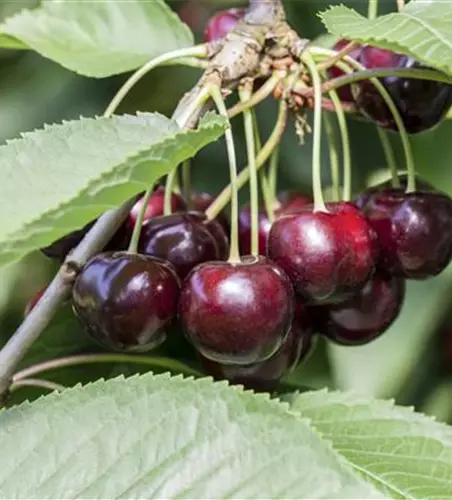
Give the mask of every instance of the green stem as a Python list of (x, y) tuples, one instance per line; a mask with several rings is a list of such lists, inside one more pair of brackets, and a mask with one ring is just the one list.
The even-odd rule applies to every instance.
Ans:
[(225, 133), (225, 137), (229, 164), (230, 176), (230, 185), (232, 186), (231, 199), (231, 223), (230, 246), (230, 252), (228, 261), (232, 263), (240, 263), (240, 256), (238, 236), (238, 206), (237, 165), (234, 140), (227, 110), (221, 93), (221, 89), (217, 86), (212, 86), (210, 89), (211, 96), (215, 103), (220, 115), (226, 118), (228, 123), (228, 127)]
[(343, 199), (350, 202), (352, 194), (352, 168), (351, 163), (350, 142), (347, 121), (342, 106), (341, 102), (336, 92), (332, 91), (329, 95), (335, 107), (341, 138), (343, 157)]
[(129, 92), (145, 75), (158, 66), (170, 63), (175, 64), (179, 63), (190, 66), (198, 65), (199, 61), (186, 58), (204, 58), (208, 56), (208, 52), (205, 45), (197, 45), (199, 46), (190, 47), (172, 51), (157, 57), (149, 61), (140, 68), (124, 83), (108, 106), (104, 114), (105, 118), (111, 116)]
[(391, 145), (388, 133), (383, 129), (379, 127), (377, 127), (378, 134), (382, 147), (388, 168), (391, 175), (392, 187), (396, 188), (400, 187), (400, 183), (397, 166), (392, 145)]
[(303, 54), (302, 58), (306, 65), (311, 75), (314, 89), (314, 113), (313, 136), (313, 165), (312, 169), (313, 173), (313, 185), (314, 211), (321, 211), (328, 212), (324, 202), (322, 190), (321, 167), (321, 145), (322, 123), (322, 94), (321, 79), (315, 63), (310, 53), (306, 51)]
[(377, 17), (378, 13), (378, 0), (368, 0), (368, 18), (371, 20), (375, 19)]
[(140, 236), (145, 215), (149, 202), (153, 192), (153, 186), (148, 188), (145, 194), (141, 200), (142, 204), (136, 221), (134, 226), (132, 236), (129, 244), (128, 251), (132, 253), (137, 253)]
[[(246, 143), (248, 164), (250, 169), (250, 181), (249, 185), (250, 189), (250, 202), (251, 224), (251, 255), (257, 257), (259, 254), (259, 208), (258, 181), (256, 163), (256, 155), (255, 132), (252, 112), (248, 109), (243, 112), (245, 136)], [(239, 94), (241, 102), (245, 102), (250, 99), (251, 93), (251, 89), (247, 86), (239, 89)]]
[[(279, 109), (277, 121), (269, 138), (258, 154), (256, 160), (256, 168), (259, 169), (263, 166), (279, 143), (286, 127), (288, 115), (288, 107), (285, 100), (281, 100), (279, 104)], [(205, 213), (208, 219), (211, 220), (215, 218), (227, 204), (231, 198), (233, 190), (231, 184), (228, 184), (222, 191), (208, 208)], [(248, 166), (241, 171), (237, 179), (236, 189), (239, 189), (249, 180), (250, 170)]]
[(274, 202), (276, 199), (278, 173), (280, 149), (279, 145), (277, 145), (274, 150), (270, 158), (269, 171), (268, 181)]
[(10, 389), (11, 393), (22, 387), (30, 387), (37, 388), (46, 389), (50, 391), (61, 391), (67, 388), (60, 384), (45, 380), (34, 378), (27, 378), (25, 379), (19, 380), (11, 384)]
[(182, 167), (182, 194), (187, 203), (189, 208), (192, 209), (192, 204), (191, 181), (191, 161), (192, 160), (188, 159), (183, 162)]
[(172, 196), (176, 184), (178, 171), (178, 166), (172, 169), (167, 176), (165, 185), (164, 200), (164, 215), (166, 216), (172, 214)]
[(334, 200), (339, 201), (341, 196), (340, 191), (339, 159), (336, 140), (334, 132), (334, 128), (332, 123), (332, 119), (331, 114), (327, 113), (324, 118), (326, 118), (324, 122), (328, 145), (330, 162), (332, 184)]
[(155, 357), (138, 355), (114, 354), (109, 353), (105, 354), (87, 354), (64, 357), (43, 362), (24, 369), (16, 373), (13, 377), (12, 381), (14, 384), (22, 380), (40, 373), (62, 368), (88, 364), (117, 363), (124, 363), (144, 365), (177, 373), (181, 373), (185, 375), (199, 377), (201, 373), (176, 360), (162, 357)]

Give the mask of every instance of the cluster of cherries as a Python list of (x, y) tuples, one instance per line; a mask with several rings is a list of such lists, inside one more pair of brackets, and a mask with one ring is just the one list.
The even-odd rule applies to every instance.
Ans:
[[(204, 212), (213, 200), (209, 194), (194, 194), (188, 201), (175, 193), (171, 194), (172, 214), (163, 215), (164, 191), (160, 186), (154, 191), (147, 204), (137, 252), (127, 251), (128, 245), (144, 200), (140, 197), (123, 224), (101, 254), (92, 258), (80, 272), (73, 289), (74, 310), (93, 337), (107, 348), (125, 352), (146, 352), (161, 344), (178, 323), (196, 350), (207, 373), (253, 389), (270, 391), (276, 388), (281, 378), (306, 358), (312, 346), (315, 333), (343, 345), (361, 345), (376, 339), (395, 321), (403, 305), (406, 279), (423, 280), (439, 274), (452, 259), (452, 199), (419, 180), (415, 192), (406, 192), (407, 179), (401, 179), (401, 188), (384, 184), (361, 193), (353, 202), (331, 202), (324, 210), (315, 209), (311, 197), (299, 192), (280, 192), (270, 218), (265, 208), (260, 207), (258, 224), (259, 242), (258, 255), (251, 255), (251, 210), (248, 204), (239, 213), (240, 258), (229, 257), (229, 222), (223, 214), (210, 221)], [(393, 98), (409, 132), (414, 133), (436, 125), (451, 105), (451, 87), (437, 82), (388, 77), (381, 80)], [(353, 100), (363, 112), (385, 127), (396, 128), (392, 116), (372, 84), (366, 81), (340, 91), (343, 101)], [(350, 55), (367, 68), (386, 67), (412, 67), (418, 65), (409, 58), (371, 47), (361, 45)], [(242, 9), (231, 9), (214, 15), (206, 29), (206, 39), (210, 41), (224, 37), (244, 14)], [(64, 259), (91, 227), (93, 223), (63, 238), (42, 251), (51, 258)], [(338, 68), (331, 68), (334, 77), (340, 74)], [(336, 48), (341, 49), (347, 42), (342, 40)]]

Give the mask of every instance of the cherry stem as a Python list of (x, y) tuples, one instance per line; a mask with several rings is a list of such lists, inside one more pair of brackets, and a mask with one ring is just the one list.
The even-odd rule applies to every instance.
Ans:
[(395, 158), (393, 149), (390, 141), (389, 134), (385, 130), (380, 127), (376, 127), (377, 131), (382, 147), (386, 161), (391, 177), (392, 187), (396, 188), (400, 187), (400, 183), (397, 166)]
[(339, 201), (341, 195), (340, 190), (339, 157), (337, 147), (336, 139), (331, 115), (326, 113), (324, 123), (325, 133), (326, 133), (329, 152), (330, 165), (331, 173), (331, 180), (332, 184), (334, 201)]
[(334, 53), (334, 55), (329, 58), (325, 61), (318, 65), (318, 72), (322, 72), (334, 65), (338, 61), (342, 60), (346, 56), (350, 54), (359, 44), (358, 42), (354, 41), (350, 41), (347, 45), (340, 50)]
[(191, 209), (193, 204), (192, 203), (191, 180), (191, 161), (192, 160), (188, 159), (183, 162), (182, 167), (182, 194), (188, 205), (189, 209)]
[(154, 185), (148, 188), (141, 200), (142, 205), (141, 205), (139, 213), (134, 226), (132, 236), (129, 244), (128, 251), (132, 253), (137, 253), (143, 223), (148, 204), (154, 189)]
[(328, 211), (325, 204), (322, 191), (321, 166), (321, 145), (322, 123), (322, 82), (314, 60), (307, 50), (302, 56), (302, 60), (306, 65), (311, 75), (314, 89), (314, 113), (313, 136), (313, 160), (312, 175), (314, 206), (314, 212), (321, 211), (326, 212)]
[(166, 64), (180, 64), (192, 67), (204, 67), (204, 62), (195, 58), (206, 58), (208, 54), (207, 46), (203, 45), (197, 45), (197, 46), (180, 49), (163, 54), (151, 60), (145, 64), (134, 73), (130, 77), (119, 90), (110, 103), (103, 116), (108, 117), (112, 115), (130, 91), (145, 75), (157, 67)]
[[(281, 100), (279, 104), (279, 109), (277, 121), (269, 138), (259, 152), (256, 159), (256, 168), (259, 170), (266, 162), (279, 143), (286, 127), (288, 115), (288, 107), (285, 100)], [(215, 218), (227, 204), (230, 200), (233, 192), (232, 184), (228, 184), (207, 209), (205, 213), (208, 219), (211, 220)], [(238, 191), (249, 179), (250, 171), (248, 166), (240, 172), (237, 178), (237, 182), (235, 187)]]
[(368, 3), (368, 18), (371, 20), (375, 19), (378, 15), (378, 0), (369, 0)]
[(275, 208), (278, 202), (277, 197), (277, 181), (279, 162), (280, 147), (278, 143), (271, 155), (270, 160), (268, 172), (269, 172), (268, 179), (268, 183), (269, 201), (266, 205), (267, 216), (270, 222), (274, 222), (275, 218)]
[[(230, 185), (232, 186), (231, 197), (231, 220), (230, 243), (230, 252), (228, 261), (232, 263), (240, 263), (240, 256), (238, 236), (238, 213), (237, 162), (233, 135), (227, 109), (223, 99), (220, 87), (213, 84), (210, 88), (210, 94), (221, 116), (225, 117), (228, 123), (228, 127), (225, 132), (225, 136), (230, 174)], [(212, 205), (208, 208), (211, 209)]]
[(341, 138), (343, 158), (342, 160), (343, 164), (343, 200), (350, 201), (352, 194), (352, 171), (351, 160), (350, 143), (348, 126), (344, 111), (340, 100), (336, 91), (331, 91), (329, 95), (335, 107)]
[(70, 356), (51, 360), (36, 364), (17, 372), (12, 378), (13, 385), (18, 383), (18, 382), (40, 373), (63, 368), (87, 364), (112, 363), (122, 363), (146, 365), (172, 372), (179, 373), (189, 376), (201, 376), (201, 373), (176, 360), (163, 357), (156, 357), (137, 355), (130, 355), (118, 353), (110, 354), (111, 353), (102, 354), (87, 354)]
[[(256, 163), (256, 154), (255, 133), (252, 112), (248, 109), (243, 112), (245, 136), (247, 153), (248, 164), (250, 169), (250, 181), (249, 185), (250, 191), (251, 234), (251, 255), (257, 257), (259, 254), (259, 206), (258, 181)], [(249, 100), (253, 89), (246, 83), (242, 88), (239, 88), (239, 95), (242, 102)]]
[(396, 0), (397, 6), (397, 10), (400, 12), (405, 6), (405, 0)]
[(12, 383), (9, 389), (11, 393), (22, 387), (30, 387), (37, 388), (46, 389), (50, 391), (57, 391), (61, 392), (63, 390), (67, 388), (67, 387), (57, 383), (41, 379), (35, 378), (26, 378)]
[(250, 97), (247, 101), (240, 102), (235, 105), (228, 110), (228, 115), (230, 119), (242, 113), (246, 110), (253, 108), (268, 97), (274, 90), (283, 77), (280, 72), (276, 72), (254, 93)]

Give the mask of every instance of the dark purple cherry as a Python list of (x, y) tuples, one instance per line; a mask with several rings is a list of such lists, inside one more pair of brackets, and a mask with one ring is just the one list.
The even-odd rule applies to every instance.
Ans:
[(242, 385), (246, 388), (259, 392), (271, 392), (276, 390), (282, 378), (291, 372), (302, 360), (306, 358), (312, 347), (312, 333), (311, 324), (305, 320), (301, 322), (294, 318), (288, 336), (278, 351), (265, 361), (248, 365), (244, 365), (222, 364), (201, 356), (201, 362), (206, 372), (217, 380), (221, 380), (225, 379), (229, 381), (233, 384), (238, 384)]
[(234, 29), (236, 25), (243, 17), (245, 13), (245, 9), (241, 8), (232, 8), (220, 11), (211, 17), (205, 30), (205, 41), (210, 42), (224, 38), (228, 34)]
[(74, 310), (95, 340), (114, 350), (130, 352), (141, 352), (150, 350), (162, 342), (165, 337), (164, 329), (176, 315), (180, 288), (180, 283), (173, 267), (168, 262), (147, 256), (125, 252), (111, 252), (98, 255), (90, 260), (78, 276), (73, 289)]
[[(214, 260), (220, 260), (226, 258), (225, 245), (227, 245), (226, 237), (219, 224), (206, 219), (205, 215), (199, 212), (179, 212), (166, 216), (156, 217), (151, 220), (143, 227), (139, 245), (139, 251), (144, 254), (161, 258), (170, 262), (176, 269), (178, 276), (182, 279), (197, 265), (203, 262)], [(219, 241), (222, 234), (223, 241)]]
[(452, 200), (446, 195), (435, 192), (416, 192), (408, 194), (400, 190), (386, 189), (372, 195), (362, 209), (370, 224), (376, 233), (379, 252), (379, 267), (385, 271), (393, 275), (411, 279), (425, 279), (439, 274), (448, 264), (452, 256)]
[[(205, 212), (210, 205), (211, 205), (215, 198), (208, 193), (204, 192), (193, 192), (190, 199), (193, 210), (201, 212)], [(230, 228), (229, 222), (226, 216), (222, 211), (216, 218), (216, 219), (223, 227), (227, 236), (229, 234)]]
[[(163, 215), (164, 213), (164, 207), (165, 189), (163, 186), (159, 186), (153, 193), (150, 198), (144, 216), (143, 223), (147, 223), (151, 218)], [(143, 202), (143, 195), (140, 198), (132, 208), (129, 215), (128, 222), (130, 231), (132, 232), (139, 214), (141, 210)], [(172, 212), (183, 211), (187, 209), (187, 205), (184, 199), (178, 194), (173, 192), (171, 196), (171, 208)]]
[(330, 340), (343, 345), (360, 345), (365, 344), (375, 339), (385, 332), (398, 316), (401, 310), (405, 295), (405, 281), (401, 278), (396, 277), (377, 272), (361, 290), (357, 292), (353, 298), (344, 303), (328, 306), (321, 306), (317, 315), (320, 327), (319, 332), (327, 336)]
[[(446, 115), (452, 104), (452, 85), (435, 81), (389, 76), (380, 80), (392, 98), (402, 118), (408, 133), (414, 134), (430, 129), (438, 124)], [(397, 126), (391, 113), (377, 89), (370, 81), (363, 81), (354, 87), (354, 96), (356, 104), (364, 114), (378, 123), (382, 127), (397, 130)], [(414, 59), (404, 55), (370, 46), (364, 46), (360, 52), (358, 61), (368, 69), (387, 68), (409, 69), (413, 68), (426, 69), (423, 65)]]
[(198, 265), (186, 279), (182, 288), (179, 309), (179, 314), (187, 337), (198, 351), (207, 358), (222, 363), (244, 365), (264, 361), (274, 354), (281, 346), (288, 335), (293, 316), (294, 298), (292, 285), (287, 277), (278, 266), (263, 257), (256, 258), (247, 256), (242, 258), (240, 263), (220, 262), (210, 262)]
[[(345, 102), (353, 102), (354, 100), (350, 84), (345, 86), (340, 87), (337, 92), (341, 100)], [(336, 66), (332, 66), (328, 71), (330, 78), (336, 78), (346, 75), (343, 71)], [(346, 39), (340, 39), (333, 47), (334, 50), (339, 51), (343, 49), (348, 45), (350, 41)], [(356, 60), (359, 56), (362, 46), (358, 45), (353, 51), (349, 53), (349, 57), (350, 57)]]
[(320, 303), (332, 303), (344, 300), (366, 284), (374, 269), (375, 257), (374, 233), (366, 220), (351, 203), (340, 202), (327, 204), (329, 212), (313, 211), (312, 206), (293, 214), (285, 215), (276, 220), (270, 231), (267, 248), (268, 256), (285, 271), (294, 285), (296, 292), (311, 304)]

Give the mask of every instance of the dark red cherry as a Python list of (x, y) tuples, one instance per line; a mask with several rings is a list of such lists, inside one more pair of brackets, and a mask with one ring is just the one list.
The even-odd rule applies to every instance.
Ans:
[(220, 11), (211, 17), (205, 30), (205, 41), (210, 42), (224, 38), (228, 34), (234, 29), (236, 25), (243, 17), (245, 13), (245, 9), (239, 8), (232, 8)]
[(374, 270), (375, 258), (374, 233), (366, 220), (351, 203), (340, 202), (327, 204), (329, 212), (318, 211), (314, 212), (311, 206), (292, 214), (284, 215), (275, 221), (270, 231), (267, 247), (268, 256), (285, 271), (294, 285), (296, 291), (310, 303), (332, 303), (345, 300), (365, 284)]
[(234, 364), (249, 364), (263, 361), (271, 356), (281, 347), (289, 332), (293, 315), (294, 298), (292, 285), (280, 268), (265, 258), (247, 256), (242, 258), (240, 263), (220, 262), (210, 262), (198, 265), (186, 279), (182, 288), (179, 309), (179, 313), (186, 336), (200, 353), (207, 358), (221, 363)]
[(238, 384), (242, 385), (246, 388), (259, 392), (271, 392), (277, 389), (279, 383), (283, 377), (291, 372), (297, 366), (299, 362), (306, 358), (312, 347), (312, 334), (310, 321), (306, 325), (306, 320), (300, 322), (294, 317), (288, 336), (278, 351), (268, 359), (259, 363), (244, 365), (222, 364), (200, 356), (201, 362), (206, 372), (217, 380), (227, 379), (233, 384)]
[[(153, 193), (150, 198), (144, 216), (143, 223), (147, 223), (153, 217), (164, 215), (164, 207), (165, 189), (163, 186), (159, 186)], [(142, 195), (131, 210), (129, 215), (128, 222), (130, 230), (133, 231), (137, 219), (142, 207), (143, 201), (143, 197)], [(178, 194), (173, 192), (171, 196), (171, 208), (172, 212), (183, 211), (187, 209), (187, 205), (184, 199)]]
[(328, 306), (321, 306), (317, 315), (320, 327), (319, 332), (327, 336), (330, 340), (343, 345), (360, 345), (365, 344), (375, 339), (385, 332), (398, 316), (402, 307), (405, 295), (405, 281), (401, 278), (396, 277), (377, 272), (361, 290), (357, 292), (353, 298), (344, 303)]
[[(337, 92), (341, 100), (345, 102), (353, 102), (354, 100), (351, 88), (352, 87), (348, 85), (338, 88)], [(346, 75), (343, 71), (336, 66), (332, 66), (328, 71), (330, 78), (336, 78)], [(334, 50), (339, 51), (345, 48), (349, 44), (349, 40), (345, 39), (340, 39), (333, 47)], [(358, 57), (362, 47), (363, 46), (359, 45), (353, 51), (349, 53), (349, 57), (350, 57), (356, 60)]]
[(311, 196), (305, 193), (297, 191), (283, 191), (278, 194), (278, 199), (280, 203), (280, 207), (276, 211), (276, 215), (277, 217), (283, 214), (293, 213), (299, 210), (304, 208), (309, 205), (311, 205), (313, 201)]
[(147, 256), (125, 252), (111, 252), (98, 255), (90, 260), (80, 273), (74, 285), (73, 292), (74, 310), (93, 338), (105, 346), (114, 350), (130, 352), (141, 352), (150, 350), (162, 342), (165, 337), (164, 329), (176, 315), (180, 288), (180, 283), (173, 267), (168, 262)]
[[(201, 212), (205, 212), (214, 200), (214, 197), (208, 193), (204, 192), (195, 192), (191, 195), (190, 199), (193, 210)], [(227, 236), (230, 231), (230, 227), (229, 222), (225, 214), (222, 212), (215, 218), (223, 227)]]
[(225, 236), (223, 231), (223, 242), (218, 243), (222, 229), (220, 225), (216, 223), (214, 236), (212, 228), (214, 222), (208, 222), (204, 214), (197, 212), (179, 212), (166, 216), (154, 217), (143, 227), (139, 245), (139, 251), (144, 254), (161, 258), (170, 262), (176, 269), (178, 276), (182, 279), (197, 265), (203, 262), (225, 258)]
[(392, 275), (413, 279), (425, 279), (439, 274), (448, 264), (452, 256), (452, 200), (446, 195), (435, 192), (416, 192), (408, 194), (400, 190), (386, 189), (372, 195), (362, 209), (370, 224), (376, 233), (379, 252), (379, 267)]
[[(445, 116), (452, 104), (452, 85), (434, 81), (404, 78), (393, 76), (388, 76), (380, 80), (392, 98), (402, 118), (408, 133), (414, 134), (430, 129), (438, 124)], [(370, 81), (363, 81), (354, 87), (354, 96), (356, 104), (364, 114), (378, 123), (382, 127), (397, 130), (397, 126), (391, 113), (377, 89)], [(370, 46), (364, 46), (359, 54), (358, 61), (369, 69), (388, 68), (411, 69), (409, 68), (426, 69), (423, 65), (412, 58), (386, 50)]]

